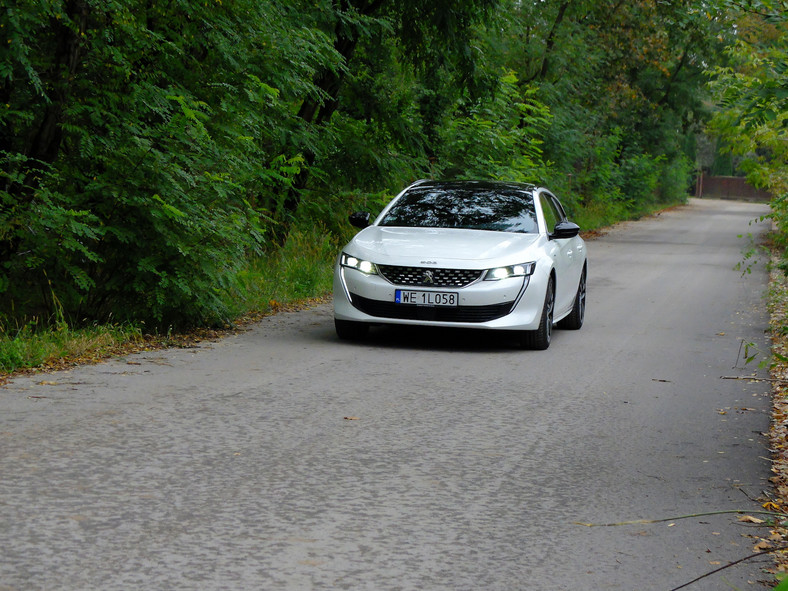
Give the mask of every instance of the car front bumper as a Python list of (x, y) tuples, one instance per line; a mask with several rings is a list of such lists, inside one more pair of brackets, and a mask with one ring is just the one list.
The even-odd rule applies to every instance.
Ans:
[[(377, 275), (369, 275), (353, 269), (336, 265), (334, 275), (334, 317), (340, 320), (362, 322), (373, 324), (393, 324), (507, 330), (536, 330), (540, 322), (549, 276), (538, 267), (530, 277), (515, 277), (494, 281), (479, 281), (463, 288), (432, 288), (395, 285)], [(410, 304), (399, 304), (395, 302), (395, 293), (397, 289), (440, 292), (453, 292), (458, 294), (458, 306), (425, 306)]]

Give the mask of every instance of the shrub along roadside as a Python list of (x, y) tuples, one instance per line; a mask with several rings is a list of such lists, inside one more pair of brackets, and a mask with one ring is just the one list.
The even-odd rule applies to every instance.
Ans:
[[(322, 226), (294, 229), (285, 245), (277, 251), (251, 259), (239, 276), (232, 291), (223, 294), (226, 306), (236, 320), (234, 325), (227, 325), (224, 330), (198, 329), (187, 333), (149, 332), (142, 324), (97, 324), (82, 328), (69, 327), (64, 321), (34, 320), (21, 327), (0, 326), (0, 383), (19, 371), (39, 369), (59, 369), (73, 365), (97, 362), (112, 356), (165, 347), (187, 345), (208, 338), (214, 338), (262, 317), (286, 309), (325, 301), (331, 293), (333, 264), (338, 251), (353, 231), (348, 227), (340, 238)], [(580, 210), (576, 217), (589, 233), (616, 222), (609, 212)], [(666, 207), (662, 204), (642, 213), (648, 215)]]
[(339, 246), (324, 229), (295, 230), (282, 249), (250, 259), (231, 291), (225, 291), (222, 295), (225, 304), (236, 320), (234, 325), (229, 324), (222, 329), (197, 329), (184, 333), (146, 331), (144, 324), (96, 324), (82, 328), (71, 327), (63, 320), (34, 319), (23, 326), (0, 326), (0, 383), (15, 372), (27, 369), (56, 369), (77, 364), (95, 362), (116, 355), (171, 346), (180, 346), (219, 335), (238, 326), (279, 310), (324, 297), (331, 292), (332, 266)]

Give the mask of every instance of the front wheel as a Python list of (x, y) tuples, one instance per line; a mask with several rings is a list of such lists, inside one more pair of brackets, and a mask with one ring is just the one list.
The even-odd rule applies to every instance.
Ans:
[(367, 333), (369, 329), (369, 325), (365, 323), (361, 322), (350, 321), (335, 319), (335, 328), (338, 337), (343, 340), (357, 340), (363, 338)]
[(557, 326), (562, 329), (577, 330), (582, 327), (584, 320), (586, 305), (586, 270), (584, 267), (580, 280), (573, 307), (569, 315), (559, 322)]
[(549, 282), (546, 295), (539, 326), (537, 330), (533, 331), (524, 331), (521, 336), (521, 347), (526, 349), (537, 350), (546, 350), (550, 345), (552, 334), (555, 301), (554, 286), (552, 277)]

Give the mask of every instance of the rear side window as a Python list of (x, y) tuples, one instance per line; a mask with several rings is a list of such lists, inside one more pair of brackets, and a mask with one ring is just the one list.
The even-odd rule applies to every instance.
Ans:
[(560, 206), (552, 196), (546, 193), (540, 193), (539, 195), (540, 203), (546, 223), (548, 233), (552, 233), (554, 231), (556, 224), (563, 220), (564, 214)]

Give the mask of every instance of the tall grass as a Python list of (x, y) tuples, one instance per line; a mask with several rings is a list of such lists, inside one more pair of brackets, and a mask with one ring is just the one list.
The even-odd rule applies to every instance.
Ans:
[(34, 319), (16, 330), (10, 330), (8, 326), (0, 326), (0, 373), (10, 373), (22, 368), (32, 368), (44, 366), (57, 360), (71, 359), (77, 362), (103, 357), (122, 346), (140, 341), (142, 337), (141, 331), (133, 326), (100, 325), (83, 328), (73, 329), (61, 322), (54, 327)]
[[(296, 302), (327, 296), (331, 292), (333, 263), (342, 239), (332, 239), (327, 231), (317, 226), (307, 229), (294, 229), (283, 247), (262, 257), (251, 259), (239, 278), (238, 288), (225, 294), (231, 314), (236, 318), (266, 314)], [(99, 325), (82, 328), (72, 328), (60, 317), (51, 322), (34, 319), (21, 326), (12, 325), (13, 319), (0, 320), (0, 376), (26, 368), (37, 368), (51, 364), (57, 360), (87, 361), (118, 353), (145, 341), (148, 346), (167, 345), (178, 341), (177, 335), (144, 335), (141, 329), (135, 326)]]
[(230, 308), (234, 315), (239, 317), (252, 313), (265, 313), (296, 302), (329, 295), (332, 288), (332, 268), (340, 245), (329, 233), (321, 228), (293, 230), (284, 246), (280, 249), (265, 256), (252, 259), (239, 278), (239, 288), (233, 294), (228, 294), (231, 299)]
[(671, 207), (687, 203), (687, 198), (664, 202), (648, 204), (640, 204), (637, 208), (629, 207), (623, 203), (608, 203), (595, 201), (586, 206), (577, 209), (574, 215), (570, 216), (571, 220), (579, 225), (583, 231), (591, 231), (600, 229), (622, 221), (639, 219), (646, 216), (651, 215)]

